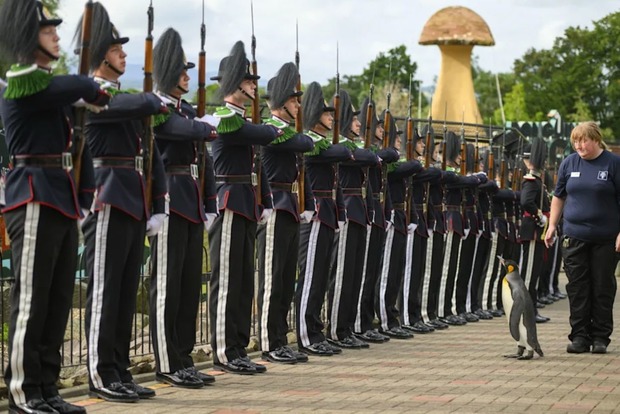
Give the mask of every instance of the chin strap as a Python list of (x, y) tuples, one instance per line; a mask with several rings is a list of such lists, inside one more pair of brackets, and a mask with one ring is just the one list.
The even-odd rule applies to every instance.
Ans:
[(238, 87), (239, 91), (240, 91), (247, 97), (252, 100), (256, 99), (255, 98), (255, 97), (251, 95), (242, 88), (240, 86)]
[(290, 112), (286, 106), (283, 107), (283, 108), (289, 117), (289, 123), (294, 121), (295, 119), (295, 118)]
[(182, 92), (184, 94), (188, 93), (190, 91), (188, 90), (183, 88), (179, 85), (176, 85), (176, 88)]
[(40, 45), (38, 45), (38, 50), (45, 54), (46, 56), (52, 60), (56, 61), (60, 58), (59, 56), (55, 56), (47, 50)]
[(321, 121), (319, 121), (319, 124), (327, 130), (330, 131), (332, 131), (332, 128), (331, 128), (326, 125)]
[(103, 63), (108, 67), (114, 71), (115, 73), (119, 75), (119, 76), (124, 74), (125, 73), (120, 71), (111, 64), (106, 60), (104, 60)]

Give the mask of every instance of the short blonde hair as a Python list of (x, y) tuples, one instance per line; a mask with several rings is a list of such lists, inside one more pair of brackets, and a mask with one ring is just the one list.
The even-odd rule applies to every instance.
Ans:
[(603, 140), (601, 131), (598, 125), (593, 121), (588, 121), (579, 124), (572, 130), (570, 138), (571, 143), (574, 147), (574, 143), (582, 140), (588, 138), (597, 143), (599, 147), (605, 150), (608, 150), (608, 146)]

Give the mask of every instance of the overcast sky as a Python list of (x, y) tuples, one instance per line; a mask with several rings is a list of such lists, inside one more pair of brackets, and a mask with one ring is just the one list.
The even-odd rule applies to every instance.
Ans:
[[(420, 46), (418, 40), (424, 24), (435, 12), (444, 7), (458, 5), (469, 7), (487, 22), (495, 39), (495, 46), (473, 48), (482, 68), (496, 72), (510, 71), (514, 61), (530, 48), (551, 48), (554, 39), (571, 26), (592, 27), (592, 22), (620, 9), (619, 0), (463, 0), (459, 3), (441, 0), (254, 0), (254, 14), (258, 69), (264, 80), (271, 78), (282, 64), (295, 58), (295, 20), (299, 20), (299, 45), (302, 81), (306, 84), (316, 80), (322, 84), (335, 75), (336, 41), (340, 46), (340, 74), (358, 74), (379, 53), (404, 43), (410, 55), (418, 64), (417, 78), (429, 86), (438, 73), (440, 65), (440, 55), (437, 46)], [(250, 0), (205, 0), (207, 72), (216, 72), (221, 58), (227, 54), (236, 40), (244, 40), (249, 57), (251, 33)], [(188, 59), (196, 62), (200, 46), (199, 34), (202, 0), (153, 0), (155, 8), (155, 37), (171, 26), (180, 32)], [(123, 36), (129, 36), (131, 40), (125, 47), (129, 63), (142, 64), (144, 57), (144, 38), (146, 34), (148, 0), (99, 0), (107, 8), (112, 20)], [(63, 48), (69, 50), (75, 27), (83, 9), (84, 0), (61, 0), (60, 16), (65, 20), (60, 27)], [(192, 83), (197, 83), (197, 74), (193, 75)]]

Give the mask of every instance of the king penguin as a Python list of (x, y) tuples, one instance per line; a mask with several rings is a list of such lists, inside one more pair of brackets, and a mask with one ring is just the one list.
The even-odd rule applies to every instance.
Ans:
[[(512, 337), (517, 341), (518, 345), (517, 353), (504, 356), (510, 358), (516, 358), (520, 360), (528, 360), (533, 358), (534, 351), (542, 357), (543, 353), (537, 339), (537, 332), (535, 318), (535, 308), (524, 282), (519, 273), (519, 268), (516, 262), (499, 257), (501, 264), (506, 268), (506, 274), (502, 283), (502, 299), (504, 308)], [(525, 350), (527, 350), (527, 354), (523, 355)]]

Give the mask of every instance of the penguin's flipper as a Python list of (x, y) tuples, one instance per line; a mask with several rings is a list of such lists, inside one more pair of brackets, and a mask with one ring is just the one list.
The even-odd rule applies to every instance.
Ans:
[(511, 308), (510, 315), (509, 326), (511, 335), (515, 341), (520, 342), (520, 324), (521, 318), (524, 312), (524, 300), (515, 300), (512, 305), (512, 310)]
[(519, 360), (528, 360), (533, 359), (533, 355), (534, 351), (528, 350), (526, 354), (527, 355), (523, 355), (517, 358)]
[(515, 354), (509, 354), (503, 356), (506, 358), (521, 358), (525, 350), (525, 347), (519, 345), (517, 349), (517, 353)]

